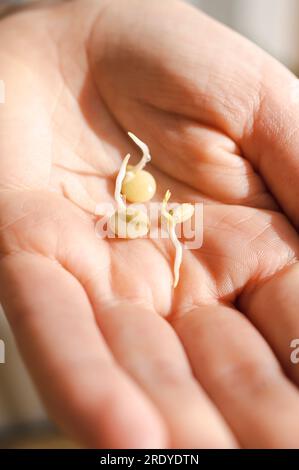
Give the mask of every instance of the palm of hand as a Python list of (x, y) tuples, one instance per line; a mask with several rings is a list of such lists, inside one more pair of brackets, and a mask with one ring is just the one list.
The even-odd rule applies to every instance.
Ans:
[[(265, 336), (274, 337), (260, 314), (264, 307), (263, 285), (296, 260), (298, 237), (249, 163), (243, 159), (235, 142), (219, 129), (220, 115), (216, 92), (200, 117), (190, 116), (188, 103), (197, 103), (199, 90), (192, 90), (187, 73), (180, 73), (186, 64), (172, 64), (172, 50), (165, 36), (165, 57), (155, 53), (155, 36), (151, 37), (152, 24), (147, 23), (143, 43), (134, 46), (135, 31), (121, 45), (127, 20), (120, 23), (120, 31), (107, 47), (103, 40), (105, 30), (115, 19), (115, 12), (95, 23), (96, 3), (91, 2), (87, 11), (80, 1), (75, 7), (84, 19), (81, 31), (75, 20), (70, 24), (69, 6), (56, 11), (31, 13), (10, 19), (2, 25), (10, 53), (1, 51), (8, 75), (9, 92), (18, 83), (14, 95), (3, 110), (4, 135), (3, 148), (13, 157), (3, 161), (1, 224), (4, 228), (2, 240), (2, 270), (12, 286), (20, 289), (20, 298), (11, 307), (8, 300), (11, 287), (2, 295), (21, 346), (48, 406), (66, 428), (89, 445), (118, 445), (231, 446), (235, 438), (243, 445), (274, 445), (278, 440), (278, 432), (270, 418), (272, 408), (284, 400), (271, 395), (270, 386), (278, 373), (274, 355), (258, 330), (235, 309), (236, 304), (249, 314)], [(68, 187), (80, 198), (83, 187), (91, 201), (111, 201), (115, 176), (122, 158), (131, 146), (126, 136), (126, 129), (132, 130), (151, 146), (153, 157), (153, 171), (159, 186), (157, 201), (169, 187), (177, 202), (205, 202), (204, 243), (200, 250), (185, 252), (180, 282), (176, 292), (172, 288), (173, 247), (169, 242), (100, 240), (94, 234), (95, 219), (64, 197), (63, 188)], [(25, 37), (29, 52), (16, 59), (13, 53), (20, 45), (9, 23), (18, 27), (18, 37)], [(290, 402), (297, 405), (295, 391), (285, 378), (279, 378), (279, 387)], [(34, 47), (56, 22), (55, 34), (42, 50)], [(27, 130), (23, 144), (15, 141), (15, 122)], [(49, 369), (56, 377), (49, 390), (44, 382)], [(284, 367), (286, 359), (275, 341), (273, 346)], [(123, 369), (122, 373), (114, 366), (108, 347)], [(56, 338), (55, 352), (49, 348), (50, 333)], [(58, 397), (63, 395), (67, 400), (63, 414)], [(26, 341), (35, 334), (40, 338), (29, 347)], [(20, 322), (20, 304), (28, 316)], [(95, 383), (105, 373), (107, 385)], [(105, 399), (107, 412), (95, 404)], [(221, 359), (214, 350), (215, 343), (223, 351)], [(99, 441), (99, 418), (105, 433)], [(37, 28), (28, 30), (35, 14)], [(45, 281), (47, 285), (47, 294), (40, 288)], [(81, 378), (72, 376), (74, 367)], [(18, 80), (20, 75), (24, 78), (21, 87)], [(255, 402), (257, 414), (251, 414)], [(118, 431), (111, 427), (115, 419)]]

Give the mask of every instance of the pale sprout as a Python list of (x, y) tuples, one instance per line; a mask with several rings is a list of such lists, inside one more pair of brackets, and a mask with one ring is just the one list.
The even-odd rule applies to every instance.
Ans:
[(123, 199), (121, 192), (122, 185), (126, 174), (127, 166), (128, 162), (130, 158), (130, 154), (127, 154), (122, 163), (118, 174), (116, 180), (114, 196), (117, 203), (118, 209), (118, 210), (121, 209), (125, 210), (126, 209), (126, 205)]
[(148, 146), (143, 142), (136, 136), (131, 132), (128, 132), (129, 137), (130, 137), (141, 150), (143, 154), (141, 159), (139, 163), (134, 167), (134, 171), (136, 172), (142, 170), (151, 160), (150, 152)]
[(128, 238), (132, 239), (144, 236), (149, 232), (149, 220), (146, 213), (142, 210), (131, 207), (127, 207), (121, 193), (121, 190), (127, 170), (127, 165), (130, 158), (130, 154), (127, 154), (122, 163), (118, 174), (116, 180), (114, 196), (117, 204), (117, 211), (109, 218), (108, 225), (112, 232), (120, 238)]
[(122, 193), (129, 202), (135, 202), (140, 203), (149, 201), (154, 195), (156, 191), (156, 183), (154, 177), (148, 172), (143, 169), (149, 161), (150, 162), (151, 158), (148, 146), (132, 133), (128, 132), (129, 136), (142, 151), (142, 157), (138, 164), (134, 166), (128, 166), (122, 185), (121, 190)]
[(194, 207), (190, 204), (185, 203), (177, 207), (173, 210), (167, 210), (167, 204), (171, 196), (171, 194), (168, 189), (163, 199), (161, 213), (163, 217), (167, 220), (167, 226), (170, 238), (175, 248), (174, 275), (174, 289), (178, 284), (179, 280), (180, 268), (182, 261), (183, 250), (182, 245), (178, 239), (176, 234), (175, 227), (178, 223), (182, 223), (188, 220), (193, 216), (194, 212)]

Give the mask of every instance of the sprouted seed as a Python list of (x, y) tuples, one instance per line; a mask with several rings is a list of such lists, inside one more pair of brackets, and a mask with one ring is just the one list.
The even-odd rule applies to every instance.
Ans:
[(109, 218), (108, 225), (112, 232), (120, 238), (130, 238), (132, 239), (144, 236), (148, 233), (149, 227), (149, 220), (147, 214), (142, 210), (132, 207), (127, 207), (121, 192), (122, 185), (126, 174), (128, 162), (130, 158), (130, 154), (127, 154), (122, 163), (118, 174), (116, 180), (114, 196), (117, 204), (117, 211)]
[(185, 203), (179, 206), (174, 210), (167, 210), (167, 204), (171, 196), (170, 190), (167, 190), (162, 203), (162, 207), (161, 212), (162, 216), (166, 219), (167, 223), (167, 227), (169, 234), (171, 240), (175, 248), (174, 275), (174, 283), (173, 285), (175, 289), (179, 283), (180, 268), (182, 261), (183, 250), (182, 245), (178, 239), (176, 234), (175, 227), (178, 223), (182, 223), (190, 219), (193, 215), (194, 211), (194, 207), (190, 204)]
[(116, 235), (120, 238), (127, 238), (132, 239), (139, 238), (144, 236), (148, 233), (149, 227), (149, 220), (147, 215), (144, 211), (135, 209), (134, 207), (129, 207), (124, 210), (120, 210), (116, 211), (108, 221), (108, 225), (110, 229)]
[(151, 158), (148, 146), (132, 133), (128, 132), (129, 136), (142, 151), (142, 157), (138, 164), (134, 166), (127, 166), (127, 170), (121, 188), (121, 192), (129, 202), (140, 202), (140, 203), (149, 201), (154, 195), (156, 191), (156, 183), (154, 177), (148, 172), (143, 169), (147, 163), (151, 161)]

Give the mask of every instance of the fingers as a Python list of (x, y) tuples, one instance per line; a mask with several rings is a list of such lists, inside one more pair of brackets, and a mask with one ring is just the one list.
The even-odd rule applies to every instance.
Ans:
[(88, 447), (125, 448), (135, 448), (162, 447), (167, 445), (165, 428), (159, 414), (151, 403), (132, 381), (119, 368), (114, 361), (97, 327), (90, 304), (82, 287), (74, 278), (59, 265), (41, 256), (27, 254), (10, 255), (1, 260), (0, 281), (0, 292), (1, 298), (23, 356), (30, 369), (44, 401), (52, 415), (67, 432)]
[(292, 352), (291, 345), (292, 340), (299, 339), (298, 293), (299, 281), (299, 265), (296, 263), (284, 269), (255, 289), (247, 295), (242, 295), (239, 301), (242, 310), (247, 314), (249, 318), (263, 335), (272, 348), (288, 375), (299, 385), (299, 365), (291, 361), (291, 356)]
[(236, 311), (228, 307), (211, 305), (194, 308), (173, 320), (173, 325), (184, 345), (196, 376), (224, 416), (240, 443), (242, 447), (250, 448), (259, 447), (266, 448), (299, 447), (299, 422), (297, 418), (299, 411), (299, 394), (293, 385), (284, 377), (274, 356), (267, 344), (246, 318)]
[(234, 447), (236, 443), (229, 429), (216, 409), (194, 378), (182, 347), (178, 339), (169, 324), (149, 307), (132, 302), (126, 303), (112, 304), (99, 308), (98, 322), (107, 342), (116, 358), (119, 362), (138, 383), (151, 398), (160, 411), (169, 429), (171, 440), (171, 446), (177, 448), (189, 448)]

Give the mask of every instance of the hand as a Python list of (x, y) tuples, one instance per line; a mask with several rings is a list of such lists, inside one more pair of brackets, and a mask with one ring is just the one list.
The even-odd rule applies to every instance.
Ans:
[[(52, 418), (84, 445), (99, 447), (298, 447), (299, 369), (290, 362), (290, 340), (299, 336), (297, 305), (299, 239), (293, 226), (298, 227), (299, 162), (297, 158), (299, 114), (290, 96), (298, 83), (288, 71), (252, 44), (187, 5), (174, 1), (82, 1), (15, 15), (0, 22), (0, 64), (6, 86), (6, 104), (0, 106), (1, 244), (0, 296), (21, 351)], [(185, 251), (179, 286), (173, 291), (173, 247), (167, 239), (154, 244), (150, 239), (101, 241), (94, 234), (95, 218), (88, 213), (94, 202), (112, 201), (115, 175), (126, 152), (137, 152), (125, 133), (131, 130), (151, 147), (153, 158), (152, 170), (159, 184), (158, 201), (169, 187), (176, 202), (204, 202), (204, 246), (196, 251)], [(85, 212), (64, 196), (65, 186), (87, 203)]]

